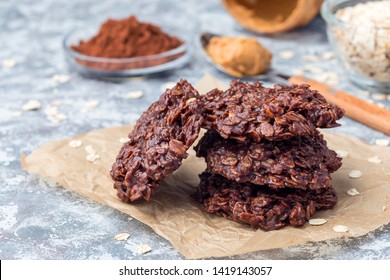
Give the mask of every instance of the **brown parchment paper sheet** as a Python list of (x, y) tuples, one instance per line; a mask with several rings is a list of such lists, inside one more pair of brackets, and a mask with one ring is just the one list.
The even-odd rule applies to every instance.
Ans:
[[(26, 157), (22, 156), (21, 162), (24, 169), (31, 173), (35, 173), (45, 178), (53, 179), (66, 188), (128, 214), (151, 227), (155, 232), (168, 240), (185, 258), (192, 259), (215, 257), (223, 257), (261, 250), (286, 247), (312, 241), (319, 241), (336, 238), (361, 236), (390, 222), (390, 148), (371, 145), (351, 136), (325, 131), (323, 132), (330, 148), (349, 151), (348, 157), (344, 158), (342, 168), (332, 175), (334, 187), (338, 194), (338, 202), (335, 209), (317, 212), (313, 218), (325, 218), (328, 222), (321, 226), (306, 225), (299, 228), (286, 227), (280, 230), (268, 232), (252, 229), (248, 227), (202, 211), (201, 206), (191, 198), (198, 181), (198, 176), (205, 168), (204, 160), (195, 157), (193, 149), (188, 150), (190, 154), (179, 169), (166, 179), (150, 202), (142, 201), (127, 205), (117, 198), (109, 172), (121, 145), (118, 138), (126, 137), (130, 130), (131, 126), (123, 126), (98, 130), (45, 144)], [(216, 86), (224, 87), (211, 76), (206, 76), (196, 85), (200, 92), (204, 92)], [(101, 158), (94, 163), (86, 161), (85, 145), (92, 145)], [(349, 227), (348, 233), (337, 233), (333, 231), (333, 226), (339, 224)], [(358, 179), (351, 179), (348, 175), (352, 169), (362, 170), (363, 176)], [(71, 139), (80, 139), (84, 144), (79, 148), (71, 148), (68, 144)], [(384, 161), (380, 164), (368, 162), (368, 157), (378, 156)], [(355, 188), (361, 193), (357, 196), (350, 196), (345, 193), (351, 188)]]

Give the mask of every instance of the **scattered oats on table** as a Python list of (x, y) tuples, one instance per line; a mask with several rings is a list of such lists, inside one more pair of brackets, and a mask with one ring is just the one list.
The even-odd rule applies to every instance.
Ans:
[(151, 247), (148, 245), (144, 245), (146, 244), (139, 246), (137, 249), (137, 253), (140, 254), (144, 254), (151, 251)]
[(12, 59), (4, 59), (2, 62), (4, 68), (8, 68), (8, 69), (12, 68), (16, 66), (16, 61)]
[(36, 100), (30, 100), (22, 106), (22, 110), (25, 111), (31, 111), (40, 109), (42, 105), (40, 101)]
[(335, 225), (333, 228), (334, 231), (340, 233), (345, 233), (349, 231), (348, 227), (347, 227), (343, 225)]
[(334, 85), (338, 85), (340, 82), (339, 77), (340, 76), (333, 72), (323, 72), (315, 75), (315, 79), (321, 82), (334, 86)]
[(71, 140), (69, 143), (68, 143), (71, 148), (77, 148), (81, 147), (83, 143), (81, 142), (83, 141), (76, 139)]
[(383, 101), (387, 99), (387, 95), (382, 93), (374, 93), (371, 95), (374, 100)]
[(59, 83), (66, 83), (70, 81), (71, 77), (69, 75), (65, 75), (58, 74), (54, 75), (53, 74), (52, 79), (53, 81)]
[(134, 91), (131, 91), (127, 93), (126, 98), (129, 99), (137, 99), (141, 98), (144, 95), (143, 92), (144, 91), (138, 90)]
[(87, 110), (91, 110), (97, 107), (99, 104), (100, 103), (99, 100), (91, 100), (87, 101), (87, 102), (85, 106)]
[(318, 74), (323, 73), (323, 70), (320, 68), (315, 66), (309, 65), (304, 65), (304, 70), (314, 74)]
[(12, 112), (11, 115), (11, 116), (17, 118), (15, 117), (20, 117), (22, 115), (22, 111), (14, 111), (16, 112)]
[(100, 157), (92, 146), (93, 145), (88, 145), (85, 147), (85, 151), (87, 152), (86, 160), (91, 162), (94, 163), (95, 163), (96, 160), (100, 159)]
[(58, 113), (55, 117), (56, 120), (59, 121), (67, 120), (68, 119), (67, 115), (66, 115), (62, 113)]
[(308, 223), (313, 226), (317, 226), (325, 224), (328, 221), (325, 219), (320, 218), (316, 218), (314, 219), (309, 219)]
[(314, 55), (304, 55), (303, 58), (305, 61), (312, 62), (318, 62), (320, 60), (318, 56)]
[(56, 106), (47, 106), (44, 111), (45, 115), (49, 117), (50, 116), (54, 116), (58, 114), (58, 107)]
[(278, 54), (280, 58), (285, 59), (290, 59), (294, 57), (295, 55), (296, 54), (292, 51), (290, 50), (287, 50), (279, 52), (279, 54)]
[(368, 91), (363, 90), (359, 92), (363, 95), (363, 96), (368, 97), (370, 96), (370, 92)]
[(54, 100), (50, 103), (54, 106), (58, 106), (57, 107), (61, 105), (62, 101), (57, 99), (55, 100)]
[(52, 106), (50, 105), (45, 108), (44, 112), (48, 120), (52, 122), (53, 123), (58, 123), (67, 119), (68, 119), (67, 115), (58, 112), (58, 107), (56, 106)]
[(361, 178), (362, 176), (362, 172), (359, 170), (351, 170), (349, 173), (349, 177), (351, 178), (358, 179), (356, 178)]
[(348, 190), (347, 193), (348, 195), (352, 196), (356, 196), (360, 194), (360, 193), (356, 188), (352, 188)]
[(115, 235), (114, 239), (118, 241), (122, 241), (127, 240), (130, 236), (130, 234), (126, 233), (121, 233), (116, 235)]
[(94, 162), (100, 158), (101, 157), (97, 154), (89, 154), (86, 156), (86, 160), (91, 162), (96, 163)]
[(382, 103), (376, 103), (377, 106), (383, 108), (387, 107)]
[(329, 51), (322, 53), (321, 58), (324, 60), (330, 60), (335, 58), (335, 53), (332, 51)]
[(390, 140), (386, 139), (375, 139), (375, 144), (379, 146), (388, 146), (390, 144)]
[(367, 159), (368, 161), (369, 162), (379, 164), (383, 162), (382, 159), (381, 160), (378, 156), (375, 156), (371, 157)]

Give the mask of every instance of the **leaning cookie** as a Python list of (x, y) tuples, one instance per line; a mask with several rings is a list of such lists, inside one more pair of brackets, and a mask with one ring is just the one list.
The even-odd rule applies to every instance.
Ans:
[(344, 111), (338, 107), (328, 103), (323, 96), (316, 91), (310, 89), (309, 85), (300, 85), (286, 86), (276, 85), (272, 88), (263, 87), (261, 83), (255, 82), (251, 84), (237, 80), (231, 82), (230, 88), (225, 91), (215, 89), (202, 96), (202, 100), (205, 110), (205, 119), (203, 124), (203, 128), (216, 130), (223, 138), (228, 138), (243, 141), (250, 139), (257, 142), (263, 139), (274, 141), (277, 140), (284, 140), (296, 136), (316, 136), (316, 128), (331, 128), (339, 125), (335, 122), (344, 115)]
[(259, 186), (248, 183), (242, 184), (229, 180), (221, 176), (204, 172), (200, 176), (200, 184), (195, 195), (199, 202), (203, 203), (205, 211), (222, 216), (230, 220), (249, 225), (254, 228), (260, 228), (267, 231), (278, 229), (288, 225), (296, 227), (304, 225), (317, 210), (333, 208), (337, 201), (336, 193), (333, 188), (305, 191), (298, 189), (290, 189), (274, 190), (263, 186)]
[(165, 93), (143, 113), (136, 123), (135, 127), (129, 135), (129, 141), (122, 146), (110, 173), (114, 183), (114, 188), (117, 189), (117, 194), (120, 199), (126, 202), (130, 202), (143, 198), (148, 201), (157, 189), (163, 179), (174, 171), (179, 168), (183, 159), (188, 156), (187, 150), (197, 138), (203, 121), (202, 110), (198, 92), (185, 80), (181, 80), (171, 89), (167, 89)]
[(255, 142), (251, 141), (241, 142), (231, 139), (224, 139), (217, 133), (209, 130), (200, 140), (198, 144), (195, 148), (198, 157), (205, 157), (207, 165), (207, 170), (212, 173), (219, 174), (231, 180), (239, 182), (248, 182), (259, 185), (265, 185), (275, 189), (288, 187), (289, 188), (312, 189), (331, 188), (331, 178), (330, 174), (340, 168), (342, 163), (336, 153), (327, 147), (326, 142), (320, 133), (315, 137), (304, 136), (291, 138), (283, 141), (273, 141), (263, 140), (260, 142)]

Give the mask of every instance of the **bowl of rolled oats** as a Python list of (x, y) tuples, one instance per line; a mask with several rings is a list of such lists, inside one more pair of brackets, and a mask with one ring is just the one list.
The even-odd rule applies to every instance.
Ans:
[(321, 14), (327, 23), (327, 33), (330, 43), (334, 48), (338, 58), (342, 63), (351, 81), (355, 84), (365, 89), (386, 92), (390, 92), (390, 0), (325, 0), (322, 6)]

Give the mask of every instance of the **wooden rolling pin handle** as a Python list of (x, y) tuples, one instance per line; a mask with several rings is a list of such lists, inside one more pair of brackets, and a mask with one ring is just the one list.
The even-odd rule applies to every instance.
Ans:
[(345, 110), (345, 115), (370, 127), (386, 134), (390, 136), (390, 110), (381, 107), (358, 98), (343, 91), (335, 89), (322, 83), (300, 76), (290, 77), (288, 81), (292, 84), (309, 84), (311, 88), (316, 90), (325, 97), (327, 101), (340, 107)]

